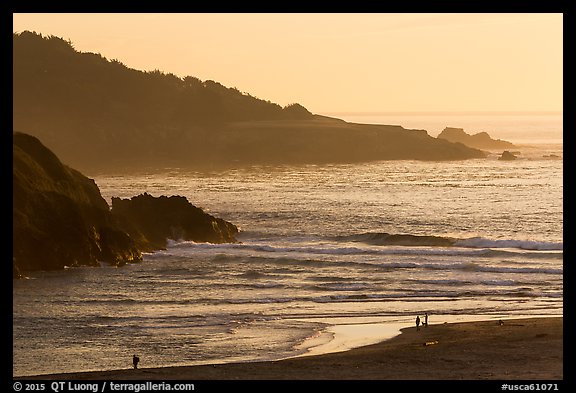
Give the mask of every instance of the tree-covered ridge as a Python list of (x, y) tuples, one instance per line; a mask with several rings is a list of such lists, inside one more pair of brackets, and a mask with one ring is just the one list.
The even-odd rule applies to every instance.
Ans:
[(48, 149), (35, 137), (21, 133), (14, 133), (13, 138), (13, 212), (12, 227), (13, 249), (13, 276), (18, 277), (20, 271), (61, 269), (65, 266), (98, 265), (99, 261), (103, 261), (118, 265), (141, 260), (141, 253), (132, 239), (119, 228), (95, 182), (73, 169), (63, 164), (53, 152)]
[[(257, 120), (299, 119), (309, 118), (313, 115), (297, 103), (283, 108), (277, 104), (254, 97), (235, 88), (228, 88), (215, 81), (203, 81), (193, 76), (180, 77), (157, 70), (146, 72), (129, 68), (117, 60), (109, 60), (99, 54), (77, 52), (71, 42), (55, 36), (45, 36), (27, 31), (13, 34), (13, 68), (15, 108), (31, 106), (34, 110), (47, 111), (60, 107), (83, 116), (96, 117), (104, 116), (136, 125), (158, 123), (180, 126), (202, 125), (221, 122)], [(46, 106), (47, 101), (52, 108)]]

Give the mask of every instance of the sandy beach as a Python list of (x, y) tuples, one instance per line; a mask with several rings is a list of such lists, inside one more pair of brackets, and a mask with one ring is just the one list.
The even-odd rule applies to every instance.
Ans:
[(205, 380), (547, 380), (563, 380), (563, 317), (540, 318), (508, 319), (501, 324), (494, 320), (477, 322), (431, 324), (417, 331), (415, 327), (405, 327), (400, 335), (382, 342), (342, 352), (294, 358), (268, 362), (257, 362), (158, 368), (146, 368), (76, 373), (43, 375), (19, 378), (27, 380), (184, 380), (194, 381)]

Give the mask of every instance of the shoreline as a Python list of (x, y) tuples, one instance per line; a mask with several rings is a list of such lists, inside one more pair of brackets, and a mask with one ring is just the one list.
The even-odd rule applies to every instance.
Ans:
[[(280, 360), (306, 356), (313, 356), (341, 352), (382, 342), (393, 338), (401, 334), (403, 329), (409, 327), (412, 323), (411, 318), (399, 319), (392, 321), (384, 321), (367, 316), (366, 321), (353, 323), (346, 322), (342, 323), (326, 322), (328, 326), (319, 332), (318, 336), (307, 343), (302, 343), (298, 346), (307, 349), (305, 353), (274, 360)], [(559, 317), (559, 315), (521, 315), (517, 316), (503, 315), (452, 315), (434, 314), (431, 318), (431, 324), (477, 322), (548, 317)], [(326, 335), (331, 337), (328, 341), (324, 338)]]
[(563, 317), (554, 317), (503, 318), (502, 326), (498, 320), (486, 320), (470, 322), (438, 323), (423, 327), (418, 331), (413, 326), (402, 328), (400, 334), (380, 342), (335, 352), (299, 356), (273, 361), (263, 361), (152, 368), (129, 369), (14, 377), (13, 380), (498, 380), (563, 380)]

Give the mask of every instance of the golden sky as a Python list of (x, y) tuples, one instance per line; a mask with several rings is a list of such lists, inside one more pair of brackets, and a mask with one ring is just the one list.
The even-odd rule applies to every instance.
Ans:
[(357, 112), (559, 111), (563, 108), (563, 15), (559, 13), (484, 14), (314, 13), (211, 13), (60, 14), (54, 13), (38, 14), (13, 14), (13, 32), (28, 30), (69, 39), (78, 51), (99, 53), (108, 59), (118, 59), (128, 67), (143, 70), (159, 70), (182, 77), (189, 75), (205, 80), (211, 79), (257, 97), (283, 105), (298, 102), (314, 113)]

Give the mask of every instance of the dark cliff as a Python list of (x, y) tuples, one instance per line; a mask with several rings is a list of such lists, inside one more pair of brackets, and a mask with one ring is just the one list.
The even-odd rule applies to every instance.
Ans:
[(110, 61), (98, 54), (77, 52), (71, 43), (57, 37), (46, 37), (29, 32), (13, 35), (13, 116), (14, 128), (38, 137), (65, 162), (86, 173), (102, 169), (125, 172), (133, 168), (168, 166), (193, 167), (269, 164), (333, 163), (396, 159), (435, 160), (456, 160), (483, 157), (482, 151), (428, 136), (425, 132), (407, 130), (399, 126), (375, 126), (350, 123), (315, 115), (297, 103), (283, 107), (209, 80), (202, 81), (192, 76), (182, 78), (159, 71), (144, 72), (129, 68), (115, 60)]
[(498, 159), (498, 160), (507, 161), (512, 161), (517, 159), (517, 156), (512, 153), (509, 151), (504, 151)]
[(95, 182), (77, 171), (62, 164), (60, 160), (36, 138), (22, 133), (13, 133), (13, 263), (15, 275), (19, 271), (60, 269), (65, 266), (96, 265), (101, 261), (117, 265), (141, 260), (141, 254), (130, 237), (119, 228)]
[(167, 239), (215, 243), (235, 243), (238, 229), (235, 225), (206, 213), (201, 209), (191, 204), (184, 196), (167, 196), (154, 197), (149, 194), (145, 193), (128, 199), (112, 198), (112, 212), (118, 219), (122, 227), (137, 243), (141, 250), (146, 251), (165, 248), (167, 244)]

